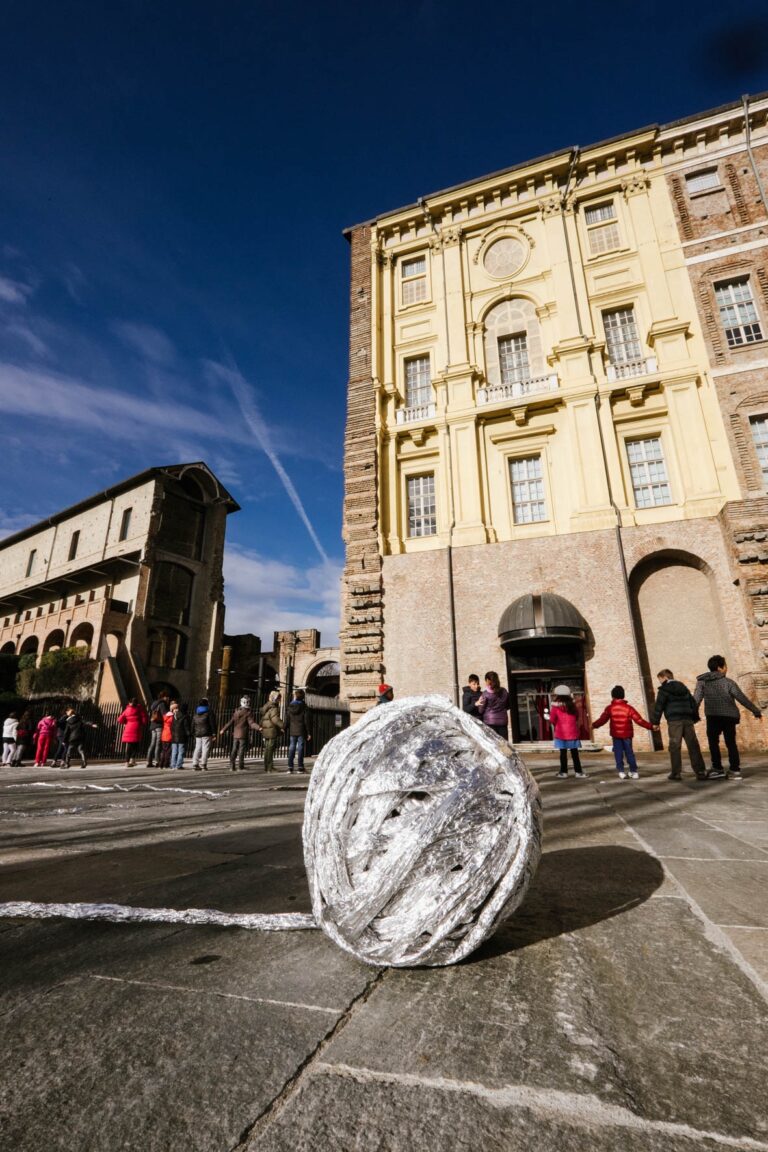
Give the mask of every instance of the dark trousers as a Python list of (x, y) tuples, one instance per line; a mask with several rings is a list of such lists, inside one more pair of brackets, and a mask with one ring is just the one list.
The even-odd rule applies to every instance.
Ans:
[(160, 739), (162, 731), (161, 728), (151, 728), (149, 745), (147, 753), (147, 767), (151, 767), (156, 758), (159, 764), (160, 755)]
[[(574, 769), (576, 773), (581, 773), (582, 769), (580, 759), (580, 754), (578, 749), (570, 749)], [(560, 772), (567, 772), (568, 754), (568, 749), (559, 749), (560, 767)]]
[(621, 772), (623, 768), (624, 757), (626, 756), (627, 765), (632, 772), (637, 772), (637, 764), (633, 748), (632, 738), (624, 738), (612, 737), (612, 744), (617, 772)]
[(298, 769), (303, 771), (304, 763), (304, 748), (305, 740), (304, 736), (289, 736), (288, 761), (288, 765), (289, 771), (293, 771), (295, 755), (298, 755)]
[(66, 745), (66, 753), (64, 761), (66, 767), (69, 767), (72, 759), (76, 755), (79, 757), (82, 767), (86, 767), (86, 756), (82, 741), (76, 741)]
[(160, 768), (169, 768), (171, 757), (171, 750), (172, 746), (170, 741), (160, 741), (160, 754), (158, 763)]
[(671, 763), (671, 775), (679, 777), (682, 773), (682, 760), (681, 747), (684, 740), (688, 751), (691, 767), (698, 778), (705, 775), (705, 764), (693, 721), (684, 719), (668, 721), (668, 747)]
[(728, 754), (729, 769), (734, 772), (740, 770), (740, 758), (736, 740), (736, 727), (739, 721), (731, 717), (719, 716), (707, 716), (706, 721), (707, 738), (710, 752), (712, 769), (716, 771), (722, 771), (722, 761), (719, 741), (722, 734)]
[(245, 758), (248, 742), (247, 738), (241, 739), (235, 738), (233, 741), (230, 757), (231, 770), (245, 770)]

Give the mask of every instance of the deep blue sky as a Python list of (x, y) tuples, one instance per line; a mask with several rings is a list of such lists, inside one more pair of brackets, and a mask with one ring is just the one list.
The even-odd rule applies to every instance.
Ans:
[[(230, 519), (227, 597), (230, 629), (261, 631), (315, 623), (333, 643), (341, 548), (342, 448), (347, 351), (347, 246), (341, 228), (444, 187), (571, 144), (586, 144), (648, 124), (669, 121), (768, 88), (768, 23), (764, 3), (551, 3), (542, 5), (394, 2), (382, 4), (160, 0), (5, 0), (0, 15), (0, 533), (5, 534), (148, 466), (201, 458), (210, 464), (244, 507)], [(323, 560), (262, 446), (269, 442), (293, 483), (328, 562)], [(246, 382), (261, 441), (247, 426), (229, 383), (237, 371)]]

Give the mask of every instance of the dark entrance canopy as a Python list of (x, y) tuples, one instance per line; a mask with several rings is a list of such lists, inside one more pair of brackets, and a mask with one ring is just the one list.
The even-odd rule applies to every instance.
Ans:
[(499, 639), (502, 646), (522, 641), (541, 639), (559, 639), (586, 642), (588, 634), (588, 626), (582, 615), (568, 600), (554, 593), (526, 594), (514, 600), (504, 612), (499, 623)]

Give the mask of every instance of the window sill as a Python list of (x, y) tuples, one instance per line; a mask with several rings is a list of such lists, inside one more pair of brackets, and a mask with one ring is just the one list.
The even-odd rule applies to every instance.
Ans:
[(715, 186), (692, 192), (688, 191), (689, 200), (699, 199), (710, 195), (724, 192), (725, 188), (721, 185)]

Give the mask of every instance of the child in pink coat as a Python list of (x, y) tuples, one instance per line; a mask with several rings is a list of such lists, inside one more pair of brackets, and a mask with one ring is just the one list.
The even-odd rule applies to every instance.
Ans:
[(45, 766), (48, 758), (51, 745), (57, 726), (56, 718), (49, 713), (40, 719), (37, 725), (35, 734), (36, 744), (35, 766)]
[(567, 760), (569, 750), (572, 757), (575, 776), (579, 778), (586, 777), (581, 765), (579, 751), (581, 744), (579, 737), (579, 725), (577, 709), (570, 688), (565, 685), (559, 685), (554, 688), (553, 702), (549, 710), (549, 718), (553, 727), (554, 747), (559, 750), (560, 766), (558, 774), (559, 778), (568, 778)]

